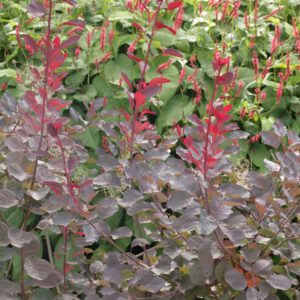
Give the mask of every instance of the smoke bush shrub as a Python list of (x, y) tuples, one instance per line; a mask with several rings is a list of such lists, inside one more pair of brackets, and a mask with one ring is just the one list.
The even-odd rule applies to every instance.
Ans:
[[(2, 299), (106, 299), (299, 299), (299, 224), (300, 138), (278, 119), (274, 123), (272, 130), (259, 132), (262, 143), (272, 149), (272, 159), (264, 159), (265, 172), (246, 170), (245, 180), (241, 181), (232, 162), (239, 151), (239, 142), (247, 139), (249, 134), (232, 121), (232, 106), (224, 95), (232, 88), (239, 88), (229, 55), (216, 45), (211, 62), (213, 80), (210, 91), (206, 91), (206, 103), (203, 115), (198, 111), (164, 131), (158, 130), (152, 120), (159, 112), (148, 105), (160, 96), (161, 90), (171, 82), (164, 72), (184, 56), (179, 50), (169, 48), (158, 52), (153, 46), (157, 32), (165, 30), (174, 35), (179, 32), (183, 21), (183, 1), (126, 1), (127, 8), (137, 15), (137, 20), (130, 25), (136, 29), (136, 38), (125, 52), (138, 68), (138, 76), (130, 78), (127, 70), (120, 71), (120, 87), (127, 96), (128, 109), (113, 109), (107, 97), (92, 99), (85, 106), (85, 114), (80, 114), (66, 99), (70, 91), (63, 86), (64, 80), (68, 75), (61, 67), (67, 63), (68, 49), (80, 55), (77, 45), (86, 24), (80, 19), (67, 21), (54, 25), (52, 21), (58, 1), (43, 1), (31, 0), (27, 12), (34, 18), (39, 18), (48, 25), (39, 37), (23, 34), (18, 35), (19, 43), (24, 45), (29, 55), (32, 80), (21, 98), (16, 100), (7, 92), (0, 101), (1, 127), (6, 136), (1, 146), (0, 242), (1, 264), (0, 290)], [(187, 63), (192, 72), (188, 77), (194, 96), (192, 110), (202, 101), (202, 92), (197, 75), (201, 71), (193, 54)], [(104, 21), (100, 30), (100, 48), (105, 62), (111, 55), (105, 50), (113, 44), (114, 32)], [(102, 147), (87, 148), (79, 137), (86, 129), (98, 131)], [(227, 17), (225, 8), (222, 18), (235, 17), (239, 7), (236, 0)], [(280, 43), (278, 29), (270, 54), (275, 52)], [(135, 48), (141, 39), (146, 40), (143, 53)], [(183, 83), (186, 74), (184, 65), (180, 73), (179, 84)], [(87, 45), (91, 46), (93, 31), (86, 34)], [(177, 99), (184, 104), (192, 105), (182, 96)], [(159, 60), (158, 66), (154, 68), (150, 60)], [(76, 1), (63, 0), (73, 7)], [(142, 22), (138, 16), (144, 16), (146, 22)], [(67, 38), (61, 33), (67, 28)]]

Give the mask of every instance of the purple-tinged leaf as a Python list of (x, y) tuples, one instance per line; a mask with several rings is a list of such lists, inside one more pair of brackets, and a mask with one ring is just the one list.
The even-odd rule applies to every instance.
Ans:
[(93, 183), (96, 185), (98, 185), (108, 187), (108, 186), (113, 187), (117, 187), (121, 185), (121, 183), (120, 179), (115, 173), (111, 172), (106, 172), (97, 176), (93, 179)]
[(182, 53), (174, 49), (165, 49), (162, 53), (163, 56), (170, 56), (168, 55), (175, 56), (181, 58), (183, 57)]
[(90, 272), (93, 274), (97, 274), (103, 271), (104, 270), (104, 266), (102, 262), (98, 260), (93, 262), (92, 262), (89, 268)]
[(216, 84), (221, 85), (225, 85), (230, 84), (234, 77), (234, 73), (232, 72), (228, 72), (224, 74), (216, 77)]
[(119, 269), (111, 267), (107, 268), (103, 271), (103, 278), (107, 281), (113, 283), (117, 285), (120, 285), (122, 282), (122, 275)]
[(292, 285), (292, 281), (287, 276), (281, 275), (274, 275), (276, 274), (272, 275), (268, 278), (266, 280), (273, 288), (281, 290), (286, 290), (290, 289)]
[(96, 209), (97, 215), (99, 218), (103, 220), (108, 218), (114, 215), (119, 209), (118, 204), (116, 200), (112, 198), (106, 198), (102, 200), (101, 200)]
[(274, 172), (279, 172), (280, 170), (280, 165), (271, 161), (267, 159), (264, 159), (264, 163), (266, 167), (269, 171), (273, 173)]
[(25, 150), (25, 146), (21, 139), (15, 136), (11, 136), (5, 140), (5, 144), (9, 149), (9, 150), (13, 152), (14, 151), (19, 152), (19, 151), (21, 152)]
[(253, 243), (244, 247), (241, 251), (241, 253), (245, 259), (248, 263), (252, 263), (256, 262), (259, 257), (261, 250), (257, 244)]
[(53, 213), (60, 210), (61, 209), (65, 206), (66, 206), (67, 202), (65, 197), (61, 195), (57, 195), (55, 194), (53, 195), (52, 195), (48, 198), (44, 200), (41, 206), (41, 209), (46, 212), (49, 213)]
[(41, 249), (42, 247), (40, 238), (39, 238), (35, 235), (33, 235), (30, 243), (26, 244), (22, 247), (22, 252), (24, 256), (24, 258), (30, 256), (38, 256), (40, 252), (41, 254)]
[(35, 54), (38, 50), (38, 46), (36, 42), (33, 38), (28, 35), (23, 35), (23, 37), (25, 42), (25, 46), (28, 51), (29, 51), (31, 55)]
[(272, 128), (273, 128), (276, 134), (281, 137), (286, 135), (287, 133), (287, 129), (286, 127), (280, 119), (277, 119), (274, 123)]
[(63, 193), (63, 189), (61, 185), (56, 182), (50, 181), (44, 181), (43, 183), (46, 185), (50, 187), (50, 188), (55, 194), (60, 195)]
[(24, 245), (28, 244), (32, 241), (33, 237), (33, 234), (25, 231), (20, 230), (16, 228), (10, 227), (8, 230), (8, 238), (10, 239), (10, 243), (14, 246), (18, 248), (20, 248), (24, 247)]
[(161, 86), (159, 85), (151, 85), (149, 86), (148, 86), (144, 89), (142, 90), (142, 94), (146, 97), (152, 97), (159, 93), (161, 89)]
[(205, 236), (207, 236), (214, 232), (217, 228), (218, 227), (218, 223), (216, 219), (211, 215), (208, 215), (206, 211), (205, 210), (201, 208), (200, 211), (200, 222), (199, 220), (200, 229), (201, 233)]
[(54, 225), (63, 226), (67, 226), (72, 222), (76, 220), (76, 217), (72, 214), (71, 213), (62, 211), (63, 212), (56, 212), (52, 214), (52, 218), (53, 222)]
[(49, 274), (52, 269), (51, 265), (46, 260), (39, 258), (33, 257), (29, 257), (25, 259), (24, 267), (28, 275), (32, 278), (39, 280), (43, 280), (48, 277)]
[(220, 227), (222, 231), (229, 239), (231, 241), (236, 245), (241, 245), (246, 238), (245, 234), (244, 234), (243, 230), (242, 230), (238, 228), (231, 228), (225, 225), (221, 225)]
[(166, 284), (164, 279), (162, 277), (154, 275), (150, 271), (143, 269), (139, 269), (135, 274), (134, 278), (132, 280), (132, 284), (140, 286), (140, 287), (149, 292), (153, 293), (157, 293), (162, 289), (164, 288)]
[(120, 227), (112, 231), (111, 236), (114, 239), (127, 238), (132, 236), (132, 231), (126, 226), (122, 226), (124, 227)]
[(2, 208), (6, 209), (14, 206), (18, 204), (19, 202), (19, 200), (17, 196), (11, 191), (5, 188), (0, 190), (0, 208)]
[[(14, 162), (9, 162), (8, 165), (8, 173), (13, 177), (22, 182), (30, 178), (31, 178), (31, 174), (27, 173), (25, 170), (26, 167), (24, 161), (22, 161), (23, 155), (21, 156), (19, 152), (20, 157)], [(16, 152), (10, 152), (13, 153), (18, 153)], [(11, 160), (11, 155), (10, 158)]]
[(132, 189), (128, 190), (127, 189), (124, 193), (123, 199), (119, 202), (120, 206), (124, 207), (125, 208), (132, 206), (134, 203), (142, 199), (143, 199), (143, 195), (140, 191)]
[(260, 134), (264, 143), (265, 144), (273, 147), (277, 149), (280, 145), (280, 140), (279, 136), (272, 131), (261, 131)]
[(99, 237), (99, 235), (95, 228), (93, 226), (89, 225), (84, 225), (83, 227), (83, 231), (85, 236), (85, 240), (86, 242), (91, 244), (98, 241)]
[(149, 245), (149, 242), (145, 239), (141, 238), (137, 238), (133, 240), (131, 244), (131, 248), (133, 248), (137, 246), (145, 247), (143, 246), (148, 245)]
[(201, 258), (196, 260), (191, 267), (189, 272), (189, 276), (192, 282), (196, 284), (197, 285), (203, 285), (209, 278), (212, 274), (213, 270), (213, 259), (210, 253), (208, 252), (200, 252)]
[(153, 206), (150, 203), (146, 202), (142, 202), (140, 201), (131, 206), (127, 209), (127, 213), (129, 216), (133, 216), (139, 213), (144, 212), (148, 210), (153, 210)]
[(50, 189), (47, 185), (46, 187), (43, 187), (37, 190), (28, 190), (27, 194), (31, 196), (34, 200), (38, 201), (42, 199), (49, 193)]
[(248, 288), (246, 292), (246, 298), (247, 296), (246, 300), (260, 300), (261, 298), (261, 296), (258, 290), (254, 288)]
[(53, 137), (57, 137), (59, 132), (57, 128), (55, 127), (53, 123), (48, 123), (47, 126), (47, 132)]
[(62, 42), (59, 48), (60, 49), (62, 50), (73, 45), (76, 45), (78, 41), (80, 38), (80, 36), (78, 35), (74, 35), (72, 36), (65, 41)]
[(271, 274), (273, 265), (271, 260), (264, 259), (260, 259), (256, 261), (252, 267), (252, 271), (254, 275), (255, 274), (264, 277), (268, 276)]
[(16, 299), (15, 297), (11, 298), (9, 297), (5, 297), (4, 293), (9, 295), (12, 296), (18, 294), (20, 291), (20, 284), (16, 283), (6, 279), (2, 278), (1, 280), (0, 278), (0, 292), (1, 296), (4, 295), (3, 300), (11, 300)]
[(78, 165), (80, 161), (80, 156), (76, 155), (72, 155), (68, 160), (68, 167), (70, 171), (71, 172), (75, 170)]
[(44, 5), (40, 2), (36, 0), (31, 0), (31, 2), (28, 7), (28, 13), (32, 15), (34, 17), (41, 17), (45, 15), (46, 11), (46, 9)]
[(40, 281), (39, 280), (35, 280), (35, 284), (42, 288), (48, 289), (56, 287), (63, 282), (63, 275), (59, 270), (55, 269), (53, 269), (46, 278)]
[(167, 203), (167, 207), (173, 210), (174, 211), (179, 211), (186, 207), (193, 201), (193, 197), (189, 196), (191, 195), (186, 192), (182, 191), (176, 191), (171, 194), (170, 198)]
[(247, 283), (243, 273), (242, 273), (235, 269), (231, 269), (225, 273), (225, 279), (228, 284), (235, 290), (241, 291), (245, 289), (247, 285)]
[(109, 154), (104, 153), (99, 155), (99, 159), (97, 161), (97, 165), (101, 166), (104, 170), (105, 171), (109, 171), (117, 168), (121, 166), (117, 159), (113, 156)]
[(241, 185), (233, 184), (223, 184), (220, 189), (220, 192), (225, 194), (227, 197), (240, 199), (240, 198), (244, 199), (248, 199), (250, 196), (250, 194), (248, 190), (242, 186)]

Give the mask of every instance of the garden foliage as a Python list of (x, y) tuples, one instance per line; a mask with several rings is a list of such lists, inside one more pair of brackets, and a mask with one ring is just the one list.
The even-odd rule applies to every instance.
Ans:
[(157, 299), (197, 299), (248, 300), (299, 299), (300, 260), (299, 217), (300, 200), (299, 75), (300, 35), (299, 2), (292, 0), (273, 1), (185, 0), (130, 0), (124, 1), (48, 0), (14, 1), (4, 0), (0, 7), (0, 58), (0, 82), (2, 93), (0, 104), (0, 167), (0, 299), (84, 299), (88, 300)]

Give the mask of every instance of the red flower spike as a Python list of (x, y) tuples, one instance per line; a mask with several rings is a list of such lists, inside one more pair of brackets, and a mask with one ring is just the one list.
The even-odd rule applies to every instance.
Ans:
[(142, 26), (135, 22), (132, 22), (132, 26), (139, 30), (139, 31), (144, 32), (144, 28), (143, 30)]
[(186, 72), (186, 67), (183, 67), (180, 72), (180, 76), (179, 79), (178, 84), (181, 85), (184, 79)]
[(169, 61), (160, 65), (159, 66), (156, 70), (157, 73), (158, 71), (158, 73), (166, 69), (173, 63), (173, 59), (170, 59)]

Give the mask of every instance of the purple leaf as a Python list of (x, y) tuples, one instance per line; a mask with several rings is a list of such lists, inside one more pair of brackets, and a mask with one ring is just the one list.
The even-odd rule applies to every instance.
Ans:
[(62, 49), (66, 48), (73, 45), (77, 44), (77, 43), (80, 38), (80, 36), (78, 35), (74, 35), (72, 36), (68, 39), (66, 41), (62, 42), (59, 48)]
[(161, 88), (161, 86), (159, 85), (153, 85), (146, 87), (142, 92), (142, 94), (146, 97), (151, 97), (155, 95), (160, 92)]
[(280, 140), (279, 136), (275, 133), (271, 131), (261, 131), (260, 134), (264, 143), (267, 145), (271, 146), (275, 148), (278, 148), (280, 145)]
[(57, 269), (53, 269), (46, 278), (40, 281), (36, 280), (35, 282), (39, 287), (47, 289), (53, 288), (57, 286), (63, 282), (63, 277), (62, 273), (58, 270)]
[(225, 273), (225, 279), (228, 284), (235, 290), (237, 290), (241, 291), (245, 289), (247, 285), (247, 283), (245, 279), (243, 274), (235, 269), (231, 269)]
[(8, 230), (8, 238), (10, 239), (10, 243), (17, 248), (21, 248), (25, 246), (24, 245), (28, 244), (32, 241), (33, 237), (33, 234), (25, 231), (19, 230), (20, 229), (10, 227)]
[(34, 17), (41, 17), (45, 15), (46, 11), (46, 10), (43, 4), (36, 0), (31, 0), (31, 2), (28, 7), (28, 12)]
[(24, 266), (27, 273), (30, 277), (38, 280), (42, 280), (46, 278), (49, 274), (52, 268), (51, 266), (46, 260), (38, 258), (32, 257), (30, 257), (25, 260)]
[(286, 127), (281, 120), (277, 119), (273, 125), (273, 128), (276, 134), (281, 137), (286, 135), (287, 133), (287, 129)]
[(234, 73), (232, 72), (228, 72), (220, 76), (217, 76), (216, 78), (216, 82), (219, 86), (220, 85), (230, 84), (232, 80), (234, 77)]
[(18, 204), (19, 202), (19, 201), (15, 194), (9, 190), (7, 189), (3, 189), (1, 190), (0, 191), (0, 208), (9, 208), (14, 206)]
[(111, 233), (111, 237), (114, 239), (118, 239), (127, 237), (127, 238), (132, 236), (132, 231), (126, 226), (122, 226), (124, 227), (120, 227), (112, 231), (114, 232)]
[(273, 288), (281, 290), (287, 290), (292, 286), (292, 282), (287, 276), (281, 275), (274, 275), (276, 274), (272, 275), (268, 278), (266, 280)]

